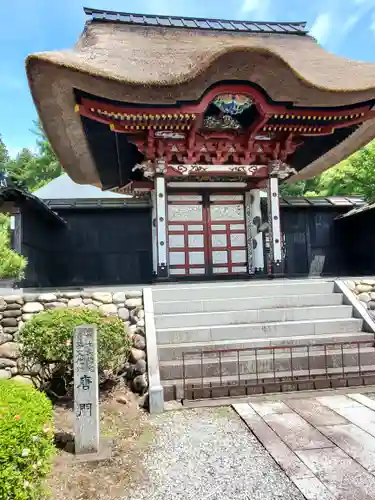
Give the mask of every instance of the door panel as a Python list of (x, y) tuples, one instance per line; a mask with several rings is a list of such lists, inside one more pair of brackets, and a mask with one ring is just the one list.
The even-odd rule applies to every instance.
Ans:
[(225, 194), (179, 194), (168, 195), (168, 233), (170, 274), (174, 276), (236, 274), (247, 274), (246, 227), (245, 222), (244, 199), (243, 194), (226, 195)]
[(206, 275), (207, 269), (205, 225), (203, 199), (203, 195), (168, 195), (168, 230), (169, 258), (170, 276)]
[(210, 194), (208, 200), (208, 214), (209, 220), (208, 231), (210, 235), (209, 259), (211, 264), (212, 274), (226, 274), (224, 275), (247, 273), (246, 223), (245, 225), (244, 196), (241, 194), (230, 195), (216, 194), (214, 195)]

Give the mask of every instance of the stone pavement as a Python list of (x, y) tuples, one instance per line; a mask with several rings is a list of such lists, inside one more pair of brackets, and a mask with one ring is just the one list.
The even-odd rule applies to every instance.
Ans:
[(352, 393), (345, 395), (331, 395), (306, 399), (290, 399), (270, 401), (260, 401), (252, 400), (248, 403), (234, 404), (234, 409), (290, 479), (308, 500), (375, 500), (375, 394)]

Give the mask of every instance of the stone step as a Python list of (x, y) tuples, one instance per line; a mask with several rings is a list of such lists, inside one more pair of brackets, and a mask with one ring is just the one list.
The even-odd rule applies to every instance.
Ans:
[[(209, 385), (216, 386), (214, 397), (229, 397), (228, 388), (223, 387), (222, 391), (217, 390), (217, 386), (227, 384), (232, 384), (230, 396), (236, 396), (247, 395), (243, 386), (241, 391), (237, 390), (238, 380), (238, 376), (224, 376), (222, 377), (208, 377), (204, 379), (205, 386)], [(184, 398), (184, 385), (182, 379), (162, 380), (165, 401), (176, 400), (180, 400)], [(326, 370), (296, 370), (293, 374), (294, 377), (299, 379), (311, 377), (324, 377), (328, 374), (332, 378), (342, 376), (342, 368), (337, 367)], [(364, 367), (364, 374), (373, 375), (368, 381), (368, 383), (375, 384), (375, 364), (369, 364)], [(245, 377), (241, 376), (240, 383), (245, 386), (245, 380), (249, 383), (257, 384), (256, 374), (250, 374)], [(291, 375), (290, 371), (285, 371), (276, 373), (278, 380), (283, 380), (287, 382), (291, 381)], [(355, 378), (358, 373), (358, 367), (354, 366), (345, 367), (345, 374), (352, 374), (354, 383)], [(267, 373), (262, 373), (262, 380), (271, 382), (275, 380), (275, 375), (272, 371)], [(281, 390), (279, 385), (276, 380), (275, 384), (270, 385), (265, 392), (280, 392)], [(202, 382), (201, 377), (194, 379), (189, 379), (188, 383), (196, 385), (196, 387), (200, 387)], [(329, 381), (324, 382), (318, 382), (320, 389), (329, 388)], [(312, 382), (304, 382), (304, 390), (314, 389)], [(208, 389), (205, 397), (210, 397), (210, 390)], [(358, 384), (362, 382), (361, 377), (358, 375)], [(263, 392), (260, 387), (254, 393)], [(284, 390), (289, 390), (288, 386), (284, 386)], [(251, 387), (248, 393), (252, 394)], [(344, 381), (340, 384), (344, 387)], [(296, 387), (291, 385), (291, 388)]]
[(340, 305), (338, 306), (321, 306), (286, 308), (262, 309), (250, 309), (238, 311), (224, 310), (226, 311), (217, 312), (166, 314), (155, 316), (155, 325), (157, 329), (204, 326), (231, 325), (253, 323), (272, 322), (295, 321), (329, 319), (352, 318), (352, 306), (346, 305)]
[[(335, 334), (307, 335), (296, 336), (292, 338), (288, 337), (268, 338), (259, 338), (248, 340), (243, 339), (230, 341), (226, 340), (210, 342), (200, 342), (159, 345), (158, 350), (159, 362), (165, 361), (178, 360), (182, 360), (182, 353), (193, 352), (199, 352), (207, 350), (228, 349), (245, 349), (259, 347), (265, 347), (275, 345), (291, 345), (295, 346), (304, 345), (311, 345), (325, 343), (347, 343), (346, 346), (352, 342), (363, 342), (368, 341), (368, 347), (374, 346), (374, 334), (364, 332), (355, 333), (339, 333)], [(215, 353), (211, 356), (217, 356)]]
[(304, 307), (326, 305), (341, 305), (343, 302), (343, 295), (339, 293), (327, 293), (325, 294), (282, 295), (278, 296), (258, 296), (260, 297), (249, 296), (237, 298), (216, 298), (196, 300), (197, 299), (189, 300), (160, 301), (154, 303), (154, 311), (155, 315), (162, 314), (190, 313), (205, 312), (219, 312), (227, 310), (234, 311), (241, 311), (247, 309), (263, 309), (293, 307)]
[(334, 290), (334, 282), (317, 280), (295, 281), (282, 280), (275, 282), (231, 282), (224, 285), (202, 284), (199, 286), (171, 286), (164, 288), (154, 287), (152, 293), (154, 302), (165, 301), (208, 299), (229, 298), (254, 297), (272, 296), (276, 297), (286, 295), (323, 294), (332, 293)]
[(362, 330), (363, 320), (355, 318), (349, 318), (345, 319), (332, 319), (262, 323), (211, 326), (156, 329), (157, 346), (161, 345), (175, 343), (179, 344), (189, 342), (209, 342), (219, 340), (252, 339), (261, 338), (290, 337), (304, 335), (331, 334), (342, 333), (359, 332)]
[[(240, 374), (243, 379), (258, 373), (259, 379), (263, 378), (264, 373), (276, 372), (277, 377), (279, 372), (288, 371), (289, 375), (299, 370), (325, 370), (326, 366), (332, 368), (355, 366), (358, 367), (360, 359), (361, 366), (374, 364), (375, 358), (375, 347), (360, 347), (360, 356), (356, 347), (348, 347), (341, 352), (341, 348), (328, 347), (324, 350), (320, 347), (312, 347), (310, 357), (304, 352), (296, 351), (291, 358), (290, 352), (280, 351), (271, 352), (266, 350), (264, 354), (260, 351), (256, 353), (246, 351), (240, 352), (239, 359), (236, 352), (230, 352), (221, 351), (221, 361), (219, 357), (215, 359), (197, 356), (192, 359), (187, 359), (184, 366), (180, 361), (164, 361), (159, 364), (161, 380), (181, 379), (185, 376), (187, 383), (193, 383), (188, 379), (195, 379), (219, 377), (221, 372), (222, 376), (236, 376)], [(291, 370), (291, 361), (293, 357), (293, 364)]]

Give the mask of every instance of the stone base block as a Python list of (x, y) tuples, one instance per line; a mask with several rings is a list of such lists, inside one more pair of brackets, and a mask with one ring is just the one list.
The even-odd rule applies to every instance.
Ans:
[(72, 460), (79, 463), (90, 462), (98, 462), (108, 460), (112, 458), (112, 453), (114, 442), (112, 439), (106, 438), (102, 438), (100, 441), (99, 451), (97, 453), (79, 454), (72, 455)]

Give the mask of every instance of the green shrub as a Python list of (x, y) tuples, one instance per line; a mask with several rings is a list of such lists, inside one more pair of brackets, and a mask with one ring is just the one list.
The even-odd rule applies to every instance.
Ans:
[(10, 249), (9, 234), (9, 217), (4, 216), (4, 214), (0, 214), (0, 279), (5, 279), (9, 278), (22, 279), (23, 277), (27, 262), (25, 258), (14, 251)]
[(50, 469), (55, 450), (53, 443), (52, 412), (52, 405), (50, 401), (44, 394), (39, 392), (31, 386), (24, 383), (9, 380), (0, 382), (0, 500), (40, 500), (44, 494), (44, 480)]
[(39, 374), (36, 380), (39, 388), (56, 395), (72, 395), (73, 365), (73, 332), (75, 327), (84, 324), (93, 324), (98, 326), (98, 367), (101, 382), (116, 376), (127, 360), (130, 349), (130, 338), (124, 330), (124, 322), (117, 317), (106, 316), (99, 312), (83, 308), (67, 308), (50, 310), (39, 314), (26, 323), (20, 332), (21, 354), (26, 366), (38, 365)]

